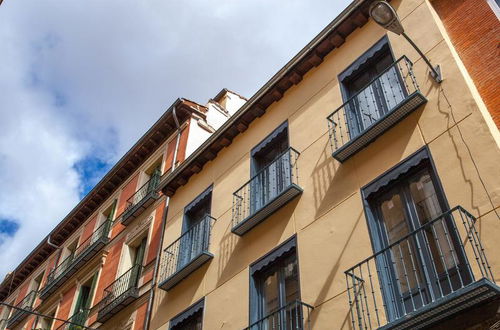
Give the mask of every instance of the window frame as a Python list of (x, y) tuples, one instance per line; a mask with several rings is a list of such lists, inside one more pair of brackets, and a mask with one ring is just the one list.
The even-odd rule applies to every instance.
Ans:
[(202, 328), (203, 328), (205, 312), (205, 297), (204, 297), (198, 301), (190, 306), (180, 313), (170, 319), (168, 330), (175, 330), (175, 326), (176, 327), (187, 321), (196, 314), (201, 311), (202, 315)]
[[(297, 269), (298, 293), (298, 300), (301, 301), (301, 291), (300, 268), (297, 239), (298, 236), (294, 235), (276, 247), (254, 262), (249, 267), (249, 325), (252, 324), (267, 316), (262, 314), (262, 294), (258, 284), (261, 274), (266, 273), (279, 266), (278, 264), (283, 262), (288, 257), (293, 254), (295, 254)], [(280, 287), (283, 283), (279, 283)]]

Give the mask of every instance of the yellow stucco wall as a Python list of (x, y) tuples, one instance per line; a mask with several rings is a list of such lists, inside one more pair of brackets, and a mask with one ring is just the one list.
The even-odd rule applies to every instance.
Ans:
[[(371, 21), (350, 35), (343, 46), (329, 54), (319, 66), (306, 74), (301, 82), (287, 91), (283, 98), (269, 107), (265, 115), (255, 120), (245, 132), (236, 137), (231, 145), (223, 150), (171, 198), (164, 241), (164, 248), (180, 237), (184, 206), (213, 183), (212, 214), (217, 220), (212, 231), (211, 248), (214, 258), (168, 292), (156, 289), (151, 329), (168, 329), (168, 320), (205, 296), (204, 329), (241, 329), (248, 325), (249, 303), (249, 264), (297, 233), (301, 294), (301, 300), (316, 307), (311, 317), (313, 329), (338, 329), (351, 327), (344, 271), (373, 253), (359, 189), (425, 145), (429, 148), (450, 206), (460, 205), (479, 218), (479, 231), (494, 273), (500, 280), (500, 256), (499, 252), (500, 220), (492, 210), (500, 206), (500, 152), (478, 107), (477, 93), (472, 93), (438, 26), (430, 4), (423, 0), (391, 1), (396, 8), (408, 33), (432, 61), (441, 65), (445, 80), (439, 86), (429, 77), (427, 67), (403, 37), (388, 34), (396, 59), (405, 54), (413, 62), (416, 78), (428, 102), (382, 135), (373, 143), (342, 164), (332, 158), (328, 137), (326, 116), (342, 104), (337, 75), (384, 35), (385, 31)], [(289, 123), (290, 145), (301, 153), (298, 161), (299, 185), (305, 190), (302, 194), (242, 237), (231, 233), (232, 193), (250, 178), (250, 150), (286, 119)]]

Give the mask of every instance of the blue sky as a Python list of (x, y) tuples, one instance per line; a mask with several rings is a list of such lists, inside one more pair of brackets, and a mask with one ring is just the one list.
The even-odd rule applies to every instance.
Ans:
[(0, 78), (0, 278), (15, 267), (77, 203), (98, 181), (105, 173), (161, 115), (176, 98), (185, 97), (204, 103), (224, 87), (249, 97), (350, 3), (346, 0), (330, 1), (267, 0), (167, 1), (158, 0), (142, 1), (118, 0), (60, 1), (4, 0), (0, 8), (0, 41), (2, 57)]

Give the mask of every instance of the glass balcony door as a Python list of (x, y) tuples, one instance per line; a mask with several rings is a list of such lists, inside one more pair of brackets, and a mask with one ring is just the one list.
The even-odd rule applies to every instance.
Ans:
[[(378, 258), (377, 264), (382, 277), (386, 303), (389, 308), (388, 315), (391, 320), (400, 317), (452, 292), (453, 290), (471, 282), (471, 276), (465, 265), (464, 255), (456, 236), (456, 233), (448, 218), (426, 227), (427, 223), (437, 217), (444, 212), (443, 199), (439, 195), (431, 175), (428, 170), (424, 169), (410, 177), (393, 184), (374, 201), (373, 205), (377, 219), (377, 229), (382, 249), (395, 244)], [(408, 234), (421, 227), (426, 228), (418, 233), (407, 238)]]
[(347, 93), (347, 98), (350, 100), (346, 106), (346, 113), (349, 129), (350, 139), (354, 138), (360, 134), (373, 124), (407, 97), (407, 92), (397, 66), (393, 65), (394, 61), (392, 56), (387, 49), (383, 54), (369, 60), (369, 64), (353, 77), (349, 77), (344, 83)]
[(203, 251), (208, 240), (210, 220), (206, 218), (210, 215), (211, 209), (211, 194), (208, 194), (195, 206), (191, 208), (185, 213), (183, 233), (180, 241), (179, 254), (177, 264), (177, 269), (180, 269), (184, 267), (195, 258)]
[(252, 174), (255, 175), (251, 183), (250, 191), (251, 195), (251, 202), (250, 204), (251, 214), (258, 210), (267, 204), (282, 191), (291, 184), (291, 165), (290, 153), (286, 152), (289, 148), (288, 137), (285, 131), (267, 146), (254, 155), (253, 160), (253, 169)]

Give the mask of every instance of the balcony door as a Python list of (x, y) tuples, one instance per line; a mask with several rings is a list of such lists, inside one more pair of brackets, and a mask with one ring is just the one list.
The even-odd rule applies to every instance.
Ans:
[(267, 204), (276, 197), (287, 187), (291, 184), (291, 164), (290, 153), (286, 151), (289, 149), (288, 132), (287, 123), (284, 123), (256, 147), (252, 151), (252, 162), (251, 173), (252, 179), (250, 187), (250, 205), (251, 213), (253, 213)]
[(435, 177), (429, 168), (421, 166), (410, 174), (401, 177), (385, 187), (382, 192), (371, 198), (370, 203), (375, 219), (375, 233), (372, 227), (372, 237), (379, 240), (377, 244), (383, 252), (377, 258), (377, 266), (382, 280), (389, 321), (396, 319), (450, 293), (456, 289), (471, 282), (471, 275), (467, 270), (464, 254), (461, 248), (451, 219), (445, 218), (428, 224), (446, 211), (444, 198), (437, 188)]
[(212, 188), (209, 187), (184, 209), (184, 219), (182, 235), (180, 241), (178, 256), (177, 269), (181, 269), (203, 252), (208, 241), (210, 221), (206, 218), (211, 214), (211, 194)]
[(348, 125), (350, 138), (352, 139), (359, 135), (406, 98), (407, 92), (402, 79), (397, 65), (392, 65), (395, 63), (386, 39), (382, 39), (366, 53), (364, 54), (347, 69), (351, 74), (342, 79), (345, 101), (349, 100), (346, 106), (346, 118)]

